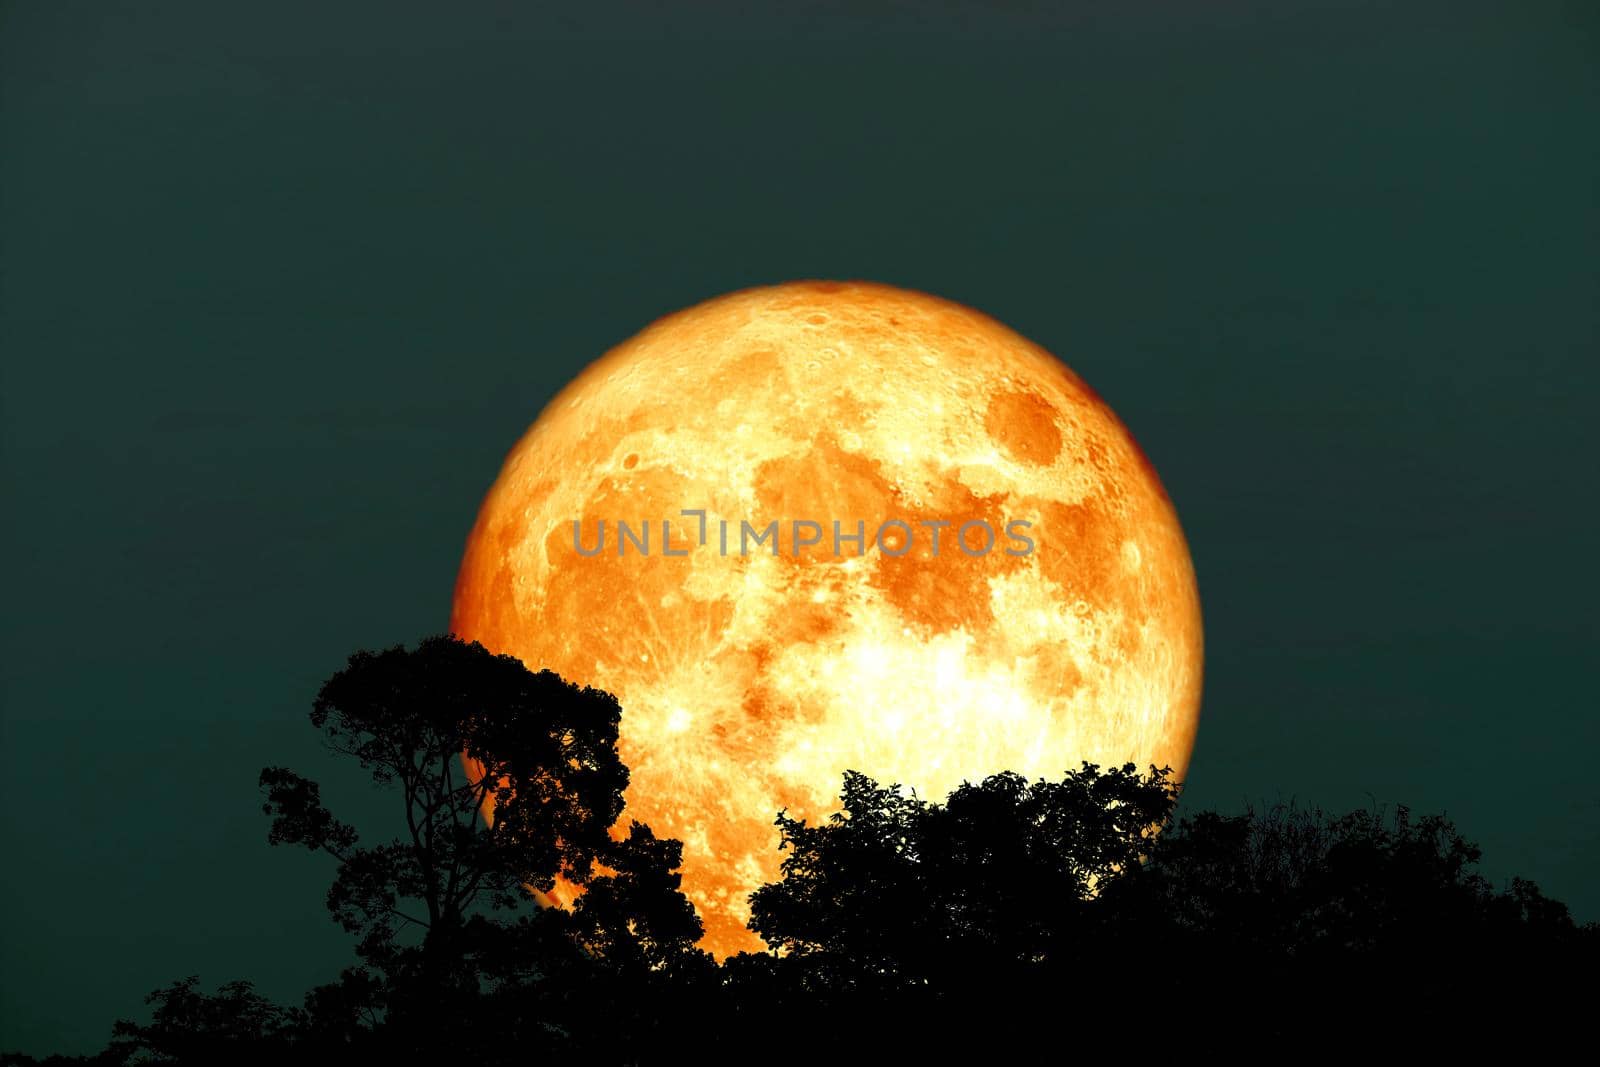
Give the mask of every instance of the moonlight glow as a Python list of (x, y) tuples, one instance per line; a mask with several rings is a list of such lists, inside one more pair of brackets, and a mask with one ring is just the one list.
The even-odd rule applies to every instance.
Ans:
[[(479, 513), (458, 578), (451, 627), (457, 635), (616, 694), (622, 703), (621, 754), (632, 770), (626, 814), (685, 842), (684, 887), (707, 925), (706, 946), (721, 954), (762, 945), (745, 927), (748, 892), (778, 874), (776, 811), (822, 818), (835, 808), (842, 771), (851, 768), (939, 799), (959, 782), (1005, 769), (1056, 778), (1082, 761), (1170, 765), (1181, 777), (1193, 746), (1201, 689), (1201, 625), (1193, 570), (1177, 519), (1155, 473), (1111, 410), (1061, 362), (981, 313), (923, 294), (871, 284), (797, 283), (727, 295), (660, 320), (592, 365), (554, 399), (509, 456)], [(697, 545), (696, 520), (679, 518), (681, 509), (705, 509), (710, 524), (805, 519), (867, 528), (866, 552), (798, 553), (723, 554)], [(650, 522), (657, 539), (665, 517), (681, 555), (574, 551), (574, 520), (592, 549), (598, 524)], [(977, 557), (952, 549), (953, 530), (982, 519), (999, 535), (995, 550)], [(909, 553), (891, 558), (871, 545), (872, 532), (893, 518), (919, 532)], [(1012, 520), (1031, 522), (1032, 553), (1008, 555), (1004, 531)], [(936, 557), (922, 522), (951, 523)]]

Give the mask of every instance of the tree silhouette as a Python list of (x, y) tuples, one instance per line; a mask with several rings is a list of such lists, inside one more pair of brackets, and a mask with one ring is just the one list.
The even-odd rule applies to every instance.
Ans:
[[(1063, 1002), (1086, 1008), (1100, 981), (1116, 982), (1100, 959), (1093, 903), (1100, 888), (1136, 865), (1174, 809), (1178, 790), (1166, 769), (1139, 775), (1132, 764), (1106, 771), (1088, 763), (1058, 781), (1033, 781), (1009, 772), (960, 786), (941, 805), (854, 773), (845, 775), (841, 812), (817, 825), (779, 815), (784, 857), (781, 880), (753, 894), (751, 925), (778, 953), (734, 959), (727, 969), (740, 1028), (749, 1036), (780, 1025), (797, 1010), (821, 1010), (844, 1032), (877, 1036), (876, 1047), (835, 1048), (838, 1056), (920, 1053), (944, 1059), (964, 1040), (1018, 1040), (1039, 1020), (1058, 1020)], [(1141, 990), (1157, 989), (1141, 974)]]
[(627, 837), (609, 846), (604, 855), (606, 873), (593, 879), (573, 907), (570, 930), (591, 957), (621, 971), (646, 972), (699, 963), (706, 956), (693, 947), (704, 931), (692, 905), (680, 892), (682, 844), (674, 839), (658, 839), (647, 825), (634, 821)]
[(785, 857), (780, 881), (753, 894), (751, 928), (790, 957), (827, 956), (854, 974), (920, 984), (952, 971), (1000, 967), (1071, 951), (1095, 888), (1138, 864), (1153, 835), (1169, 820), (1178, 793), (1167, 769), (1139, 776), (1132, 765), (1104, 772), (1088, 763), (1058, 781), (1030, 781), (1007, 772), (956, 789), (943, 804), (930, 803), (854, 772), (845, 775), (841, 812), (818, 826), (779, 815)]
[[(779, 816), (786, 856), (780, 880), (752, 896), (752, 925), (779, 954), (736, 957), (723, 968), (745, 1041), (780, 1028), (802, 1011), (819, 1011), (852, 1042), (828, 1049), (821, 1034), (811, 1051), (850, 1058), (915, 1052), (943, 1060), (962, 1047), (1056, 1042), (1066, 1026), (1078, 1054), (1125, 1051), (1130, 1037), (1158, 1024), (1188, 1040), (1294, 1039), (1334, 1046), (1353, 1034), (1427, 1040), (1432, 1051), (1466, 1047), (1486, 1033), (1513, 1034), (1532, 1019), (1552, 1033), (1583, 1016), (1557, 1007), (1582, 986), (1564, 979), (1598, 963), (1595, 927), (1577, 928), (1564, 908), (1521, 879), (1500, 893), (1474, 869), (1480, 854), (1444, 817), (1360, 811), (1340, 816), (1283, 807), (1229, 817), (1204, 812), (1172, 824), (1177, 789), (1164, 770), (1138, 776), (1131, 765), (1106, 772), (1088, 764), (1059, 782), (1034, 782), (1007, 773), (961, 787), (940, 805), (848, 773), (840, 813), (818, 826)], [(1476, 1013), (1471, 1026), (1440, 1026), (1439, 1020), (1462, 1010)], [(1374, 1004), (1385, 1005), (1379, 1019), (1361, 1017)]]
[[(345, 1033), (379, 1011), (390, 1020), (389, 1030), (417, 1027), (439, 1041), (441, 1014), (461, 1020), (480, 1007), (485, 989), (502, 987), (520, 973), (507, 965), (502, 943), (539, 941), (548, 960), (557, 941), (604, 943), (606, 960), (618, 959), (631, 947), (652, 963), (699, 938), (699, 922), (663, 863), (678, 863), (677, 843), (658, 841), (641, 825), (619, 843), (608, 832), (620, 813), (627, 772), (616, 752), (620, 707), (608, 693), (567, 683), (551, 672), (530, 673), (519, 661), (446, 636), (424, 639), (417, 648), (358, 653), (321, 688), (310, 717), (334, 750), (350, 757), (379, 785), (397, 794), (403, 834), (371, 845), (324, 807), (317, 784), (279, 767), (261, 773), (272, 842), (327, 852), (340, 863), (326, 902), (335, 919), (358, 938), (357, 954), (377, 972), (358, 972), (313, 994), (312, 1015), (326, 1034)], [(558, 876), (580, 886), (593, 884), (598, 897), (575, 914), (533, 915), (529, 887), (549, 891)], [(650, 896), (650, 921), (623, 929), (605, 902)], [(450, 1041), (458, 1052), (473, 1028), (458, 1024)], [(464, 773), (463, 755), (482, 770), (475, 777)], [(492, 823), (482, 816), (492, 802)]]
[[(1253, 975), (1260, 992), (1263, 1032), (1302, 1035), (1319, 1025), (1303, 1011), (1307, 1002), (1339, 1003), (1357, 991), (1372, 1003), (1408, 1004), (1416, 1019), (1388, 1024), (1395, 1032), (1425, 1025), (1426, 1010), (1481, 1013), (1471, 1029), (1433, 1039), (1481, 1039), (1521, 1012), (1546, 1020), (1574, 989), (1560, 977), (1595, 964), (1600, 937), (1594, 926), (1578, 928), (1565, 906), (1544, 896), (1533, 883), (1517, 878), (1500, 891), (1475, 869), (1482, 852), (1441, 815), (1414, 816), (1406, 807), (1332, 815), (1319, 809), (1280, 805), (1231, 817), (1204, 811), (1181, 821), (1155, 842), (1145, 862), (1109, 887), (1100, 905), (1115, 928), (1115, 942), (1129, 953), (1164, 951), (1182, 958), (1228, 961), (1229, 972)], [(1200, 1030), (1215, 1022), (1208, 998), (1200, 996), (1188, 1011), (1190, 1026)]]
[[(1588, 1018), (1587, 977), (1600, 961), (1600, 932), (1520, 878), (1499, 890), (1476, 870), (1481, 854), (1444, 816), (1415, 816), (1404, 808), (1337, 815), (1286, 805), (1231, 816), (1199, 811), (1174, 820), (1179, 788), (1167, 770), (1084, 766), (1054, 781), (1001, 772), (935, 801), (846, 772), (840, 813), (816, 824), (778, 813), (782, 876), (751, 895), (752, 927), (771, 948), (718, 963), (695, 946), (703, 927), (680, 887), (681, 845), (636, 822), (616, 827), (628, 774), (615, 750), (622, 711), (613, 697), (444, 636), (415, 647), (356, 653), (319, 691), (310, 721), (394, 800), (392, 835), (365, 840), (324, 806), (318, 784), (279, 767), (261, 772), (271, 842), (322, 851), (338, 861), (326, 904), (355, 939), (358, 963), (290, 1009), (273, 1004), (242, 980), (206, 994), (192, 977), (151, 993), (149, 1022), (118, 1021), (109, 1048), (95, 1057), (44, 1063), (251, 1065), (301, 1057), (407, 1062), (450, 1055), (485, 1067), (561, 1057), (634, 1065), (695, 1055), (712, 1061), (920, 1058), (938, 1062), (1032, 1047), (1085, 1058), (1184, 1044), (1298, 1055), (1302, 1050), (1419, 1044), (1432, 1055), (1480, 1049), (1485, 1038), (1570, 1035)], [(571, 907), (538, 909), (528, 888), (549, 889), (559, 877), (583, 890)], [(0, 1064), (40, 1062), (11, 1053)]]
[(108, 1057), (122, 1063), (159, 1065), (208, 1063), (260, 1064), (277, 1063), (289, 1052), (301, 1020), (299, 1013), (278, 1006), (256, 992), (249, 981), (236, 981), (223, 985), (214, 995), (199, 991), (199, 978), (192, 976), (149, 994), (145, 1002), (153, 1005), (152, 1020), (144, 1025), (122, 1020), (115, 1023)]

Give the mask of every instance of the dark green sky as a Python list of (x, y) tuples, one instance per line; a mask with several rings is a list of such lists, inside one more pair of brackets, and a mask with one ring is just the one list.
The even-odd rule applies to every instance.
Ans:
[(842, 14), (863, 5), (786, 3), (782, 22), (722, 14), (668, 18), (639, 3), (563, 19), (520, 4), (40, 3), (0, 7), (0, 291), (5, 517), (0, 1048), (88, 1049), (151, 988), (192, 972), (209, 984), (246, 975), (283, 998), (334, 975), (349, 947), (323, 910), (324, 864), (267, 846), (254, 777), (264, 763), (289, 763), (325, 780), (333, 802), (366, 803), (363, 785), (323, 757), (304, 717), (316, 687), (354, 649), (412, 640), (443, 628), (462, 541), (503, 455), (548, 398), (583, 364), (660, 314), (734, 288), (804, 276), (864, 277), (928, 290), (982, 308), (1061, 355), (1114, 405), (1156, 463), (1185, 523), (1200, 577), (1209, 646), (1205, 706), (1187, 803), (1222, 807), (1290, 797), (1344, 807), (1382, 801), (1447, 812), (1485, 848), (1490, 875), (1527, 874), (1589, 919), (1600, 918), (1600, 804), (1596, 798), (1596, 386), (1600, 384), (1600, 29), (1591, 3), (1142, 3), (1111, 19), (1073, 4), (948, 5), (940, 16)]

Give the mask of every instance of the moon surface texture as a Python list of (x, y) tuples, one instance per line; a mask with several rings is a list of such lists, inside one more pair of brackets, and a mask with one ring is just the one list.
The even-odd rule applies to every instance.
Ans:
[(820, 819), (836, 810), (843, 771), (851, 768), (939, 801), (958, 784), (1004, 770), (1057, 779), (1083, 762), (1169, 766), (1182, 778), (1194, 743), (1201, 695), (1202, 631), (1194, 569), (1175, 512), (1152, 467), (1107, 404), (1051, 354), (984, 314), (926, 294), (869, 283), (799, 282), (732, 293), (663, 318), (597, 360), (555, 397), (511, 452), (481, 508), (458, 576), (450, 628), (460, 637), (618, 695), (623, 710), (620, 753), (632, 771), (624, 814), (684, 843), (683, 887), (706, 924), (703, 945), (720, 956), (763, 945), (747, 928), (749, 892), (779, 875), (777, 811)]

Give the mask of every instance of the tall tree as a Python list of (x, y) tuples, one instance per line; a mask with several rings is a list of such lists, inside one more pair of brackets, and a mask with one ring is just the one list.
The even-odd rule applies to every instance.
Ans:
[(326, 901), (335, 918), (359, 939), (359, 954), (385, 976), (393, 996), (435, 1005), (446, 995), (477, 993), (480, 976), (470, 957), (487, 936), (485, 916), (497, 910), (530, 908), (528, 887), (549, 891), (558, 877), (583, 886), (611, 844), (608, 831), (619, 815), (628, 774), (616, 751), (621, 707), (609, 693), (568, 683), (550, 671), (531, 672), (515, 659), (446, 636), (424, 639), (416, 648), (357, 653), (321, 689), (310, 716), (333, 750), (351, 757), (381, 786), (398, 793), (405, 832), (392, 839), (368, 843), (324, 806), (317, 784), (284, 768), (268, 767), (260, 775), (272, 843), (298, 845), (329, 854), (340, 864)]

